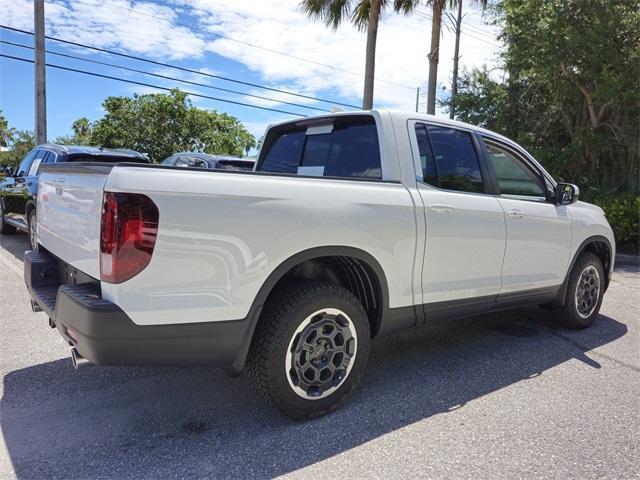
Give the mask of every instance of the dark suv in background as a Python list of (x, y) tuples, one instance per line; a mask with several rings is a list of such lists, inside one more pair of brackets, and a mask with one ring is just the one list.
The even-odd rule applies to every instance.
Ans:
[(167, 158), (161, 163), (162, 165), (195, 168), (234, 170), (253, 170), (255, 162), (254, 160), (229, 156), (218, 155), (214, 155), (196, 152), (180, 152), (174, 154)]
[(95, 147), (79, 146), (67, 146), (52, 144), (44, 144), (36, 147), (25, 156), (16, 169), (8, 173), (7, 177), (0, 183), (0, 233), (5, 234), (12, 233), (19, 229), (28, 233), (32, 250), (37, 249), (36, 222), (36, 203), (39, 167), (43, 164), (49, 164), (63, 162), (99, 162), (118, 163), (122, 162), (149, 163), (148, 159), (143, 155), (133, 150), (119, 149), (107, 149)]

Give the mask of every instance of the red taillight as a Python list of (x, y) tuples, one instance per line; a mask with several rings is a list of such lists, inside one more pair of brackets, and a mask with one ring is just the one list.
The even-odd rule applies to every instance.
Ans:
[(101, 242), (100, 246), (101, 254), (101, 280), (110, 283), (121, 283), (131, 278), (142, 271), (149, 264), (154, 249), (157, 235), (159, 214), (157, 207), (151, 199), (142, 194), (104, 192), (101, 222)]

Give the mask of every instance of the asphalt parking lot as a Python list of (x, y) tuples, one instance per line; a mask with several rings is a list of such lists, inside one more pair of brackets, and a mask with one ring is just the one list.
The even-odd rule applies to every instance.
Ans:
[(640, 478), (640, 269), (628, 263), (617, 268), (596, 325), (578, 332), (559, 329), (548, 322), (546, 313), (536, 308), (482, 316), (439, 327), (402, 334), (376, 341), (362, 385), (351, 403), (332, 415), (305, 423), (294, 423), (255, 399), (244, 376), (233, 380), (214, 368), (112, 368), (89, 366), (73, 371), (67, 348), (55, 330), (49, 329), (45, 314), (31, 312), (22, 277), (21, 253), (27, 248), (26, 235), (0, 236), (0, 372), (2, 376), (0, 411), (0, 478), (261, 478), (281, 475), (300, 478), (410, 478)]

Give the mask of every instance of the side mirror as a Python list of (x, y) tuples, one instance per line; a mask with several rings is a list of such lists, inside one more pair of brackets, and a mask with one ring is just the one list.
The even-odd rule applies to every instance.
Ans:
[(13, 177), (15, 173), (11, 167), (6, 167), (4, 173), (6, 177)]
[(555, 189), (555, 200), (556, 204), (561, 205), (566, 205), (574, 203), (578, 200), (579, 196), (579, 189), (576, 185), (567, 183), (558, 183)]

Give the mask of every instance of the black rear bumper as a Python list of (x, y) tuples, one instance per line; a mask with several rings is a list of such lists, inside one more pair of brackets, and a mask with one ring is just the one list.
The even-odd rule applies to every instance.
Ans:
[(244, 320), (144, 326), (135, 324), (118, 306), (102, 298), (100, 284), (97, 280), (80, 283), (63, 283), (70, 278), (88, 280), (87, 276), (81, 273), (69, 276), (68, 272), (60, 273), (66, 267), (54, 256), (46, 252), (27, 251), (24, 258), (24, 278), (32, 300), (49, 316), (64, 339), (90, 362), (102, 365), (226, 365), (237, 364), (238, 357), (246, 353), (252, 330), (249, 319)]

